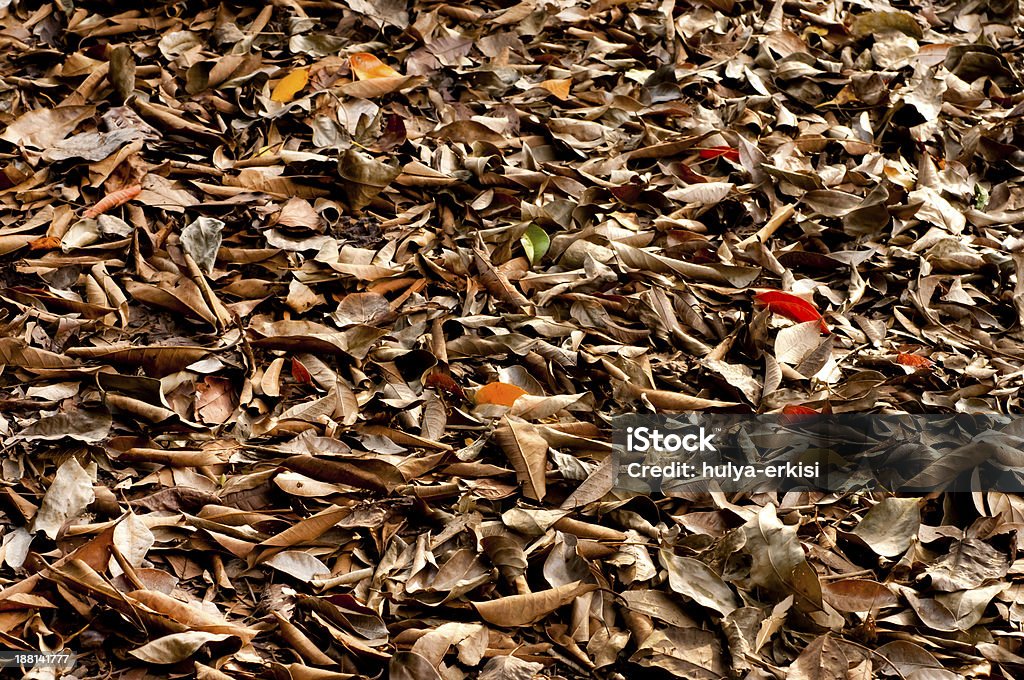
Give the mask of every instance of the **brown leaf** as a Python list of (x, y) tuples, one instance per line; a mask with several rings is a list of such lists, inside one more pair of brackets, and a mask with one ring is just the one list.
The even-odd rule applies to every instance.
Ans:
[(616, 383), (616, 386), (626, 398), (631, 400), (643, 397), (659, 410), (667, 412), (679, 412), (717, 408), (726, 408), (739, 405), (739, 402), (735, 402), (707, 399), (669, 391), (647, 388), (628, 382)]
[(797, 536), (797, 527), (783, 524), (777, 516), (774, 506), (768, 503), (738, 531), (743, 533), (745, 540), (744, 549), (751, 555), (750, 581), (757, 585), (779, 592), (795, 595), (798, 607), (804, 610), (820, 609), (822, 605), (822, 590), (817, 575), (807, 562), (803, 549)]
[(822, 592), (824, 600), (841, 612), (868, 612), (898, 604), (896, 596), (882, 584), (871, 580), (855, 579), (842, 579), (822, 584)]
[(487, 290), (499, 300), (508, 304), (521, 311), (531, 308), (531, 304), (512, 284), (506, 275), (493, 265), (489, 255), (477, 247), (474, 251), (475, 263), (480, 276), (481, 282)]
[(349, 207), (355, 210), (365, 207), (400, 174), (401, 169), (374, 159), (356, 150), (349, 149), (338, 158), (338, 173), (343, 181), (342, 185)]
[(527, 626), (533, 623), (584, 594), (597, 589), (596, 585), (576, 581), (552, 589), (520, 595), (507, 596), (484, 602), (472, 602), (473, 607), (484, 620), (494, 625), (505, 627)]
[(740, 605), (735, 594), (727, 585), (720, 576), (699, 560), (678, 556), (661, 549), (658, 554), (661, 565), (667, 569), (672, 590), (685, 596), (705, 607), (712, 609), (725, 617)]
[(546, 477), (548, 444), (536, 427), (519, 418), (505, 415), (495, 432), (495, 438), (512, 463), (526, 496), (535, 500), (542, 500), (546, 492)]
[(125, 594), (129, 601), (134, 600), (150, 610), (168, 618), (192, 630), (231, 635), (237, 637), (245, 643), (249, 643), (258, 631), (231, 623), (222, 617), (212, 614), (157, 591), (137, 590)]
[(829, 635), (822, 635), (809, 644), (792, 664), (787, 675), (787, 679), (798, 680), (836, 680), (852, 678), (851, 667), (858, 665), (868, 653), (855, 648), (850, 645), (841, 645)]
[(22, 339), (9, 337), (0, 339), (0, 364), (30, 369), (46, 369), (69, 368), (77, 366), (76, 362), (63, 355), (30, 347)]
[(96, 109), (90, 105), (68, 105), (50, 109), (37, 109), (27, 111), (5, 129), (0, 138), (15, 145), (45, 150), (50, 148), (73, 131), (80, 122), (95, 115)]
[(157, 664), (173, 664), (190, 657), (198, 651), (203, 645), (213, 642), (218, 642), (231, 638), (229, 634), (198, 631), (189, 631), (161, 637), (129, 652), (133, 656), (148, 663)]
[(389, 492), (406, 480), (394, 466), (383, 461), (353, 458), (345, 460), (320, 458), (312, 456), (294, 456), (282, 462), (281, 466), (321, 481), (345, 484), (356, 487), (381, 492)]
[(862, 541), (878, 554), (887, 557), (893, 557), (904, 553), (917, 535), (921, 521), (920, 508), (920, 498), (899, 498), (891, 497), (883, 500), (872, 508), (851, 533), (854, 536)]

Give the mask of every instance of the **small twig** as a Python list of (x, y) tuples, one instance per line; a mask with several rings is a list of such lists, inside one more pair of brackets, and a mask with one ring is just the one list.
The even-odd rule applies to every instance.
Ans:
[(849, 578), (854, 578), (862, 576), (875, 576), (874, 571), (869, 569), (860, 570), (852, 572), (819, 576), (819, 581), (826, 581), (839, 580)]

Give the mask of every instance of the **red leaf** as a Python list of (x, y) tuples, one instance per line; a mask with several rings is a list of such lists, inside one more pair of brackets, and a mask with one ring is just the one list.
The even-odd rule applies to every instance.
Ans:
[(640, 199), (643, 189), (640, 185), (634, 184), (626, 184), (619, 186), (610, 188), (610, 193), (618, 200), (629, 205), (637, 203)]
[(293, 377), (298, 383), (305, 384), (312, 384), (312, 376), (302, 363), (293, 357), (291, 360), (291, 372)]
[(739, 152), (737, 149), (727, 146), (716, 146), (699, 150), (700, 157), (704, 159), (712, 159), (722, 157), (732, 161), (738, 162), (740, 158)]
[(820, 324), (822, 332), (829, 334), (830, 330), (824, 321), (820, 312), (809, 302), (797, 296), (780, 291), (768, 291), (755, 295), (755, 300), (758, 304), (766, 306), (772, 313), (779, 314), (798, 323), (817, 320)]
[(684, 163), (680, 162), (672, 165), (671, 168), (676, 175), (685, 182), (692, 184), (695, 183), (706, 183), (710, 180), (696, 172)]
[(782, 412), (783, 416), (780, 421), (787, 425), (797, 425), (808, 421), (812, 421), (814, 416), (819, 415), (819, 411), (806, 406), (794, 404), (788, 404), (783, 407)]
[(434, 367), (424, 381), (425, 386), (437, 388), (451, 396), (464, 400), (466, 396), (463, 390), (448, 373)]

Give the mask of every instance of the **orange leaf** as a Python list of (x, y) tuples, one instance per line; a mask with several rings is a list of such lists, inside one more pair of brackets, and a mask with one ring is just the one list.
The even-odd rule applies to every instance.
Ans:
[(571, 78), (565, 79), (554, 79), (546, 80), (538, 84), (539, 87), (545, 89), (558, 98), (564, 100), (568, 99), (572, 82)]
[(789, 404), (783, 407), (782, 412), (783, 414), (794, 415), (803, 415), (818, 414), (819, 412), (813, 408), (801, 405)]
[(53, 250), (60, 247), (61, 239), (54, 236), (44, 236), (34, 240), (29, 243), (29, 248), (34, 251), (39, 250)]
[(134, 198), (141, 193), (142, 189), (141, 185), (134, 185), (113, 192), (108, 194), (83, 213), (84, 218), (94, 218), (112, 209), (125, 203)]
[(292, 101), (295, 97), (306, 85), (309, 79), (309, 73), (307, 68), (296, 68), (278, 82), (272, 91), (271, 98), (274, 101), (284, 103)]
[(385, 64), (375, 56), (364, 52), (355, 53), (350, 56), (350, 63), (352, 71), (358, 80), (363, 80), (392, 77), (399, 77), (401, 74), (389, 66)]
[(927, 357), (915, 354), (905, 353), (899, 353), (897, 356), (897, 363), (903, 365), (921, 369), (930, 368), (934, 363)]
[(517, 386), (511, 384), (500, 382), (492, 382), (479, 389), (476, 393), (475, 400), (477, 404), (495, 404), (511, 407), (517, 398), (525, 394), (526, 391)]

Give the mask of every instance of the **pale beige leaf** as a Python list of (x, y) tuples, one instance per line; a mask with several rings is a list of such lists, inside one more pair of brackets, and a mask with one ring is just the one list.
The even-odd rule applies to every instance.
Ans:
[(159, 664), (173, 664), (190, 657), (198, 651), (204, 644), (226, 640), (232, 636), (227, 634), (198, 631), (188, 631), (163, 636), (129, 652), (133, 656), (148, 663)]
[(494, 625), (505, 627), (516, 627), (529, 625), (572, 601), (581, 595), (597, 589), (596, 584), (588, 584), (578, 581), (543, 591), (505, 597), (483, 602), (473, 602), (472, 605), (484, 620)]
[[(133, 567), (140, 567), (148, 552), (155, 542), (154, 534), (142, 519), (134, 513), (130, 513), (120, 521), (114, 529), (113, 542), (127, 562)], [(120, 565), (116, 559), (111, 557), (109, 568), (114, 577), (123, 572)]]
[(92, 479), (88, 472), (82, 467), (76, 458), (71, 457), (59, 467), (50, 486), (47, 490), (40, 508), (33, 521), (32, 532), (42, 531), (51, 539), (55, 539), (59, 531), (66, 522), (79, 516), (95, 498)]

